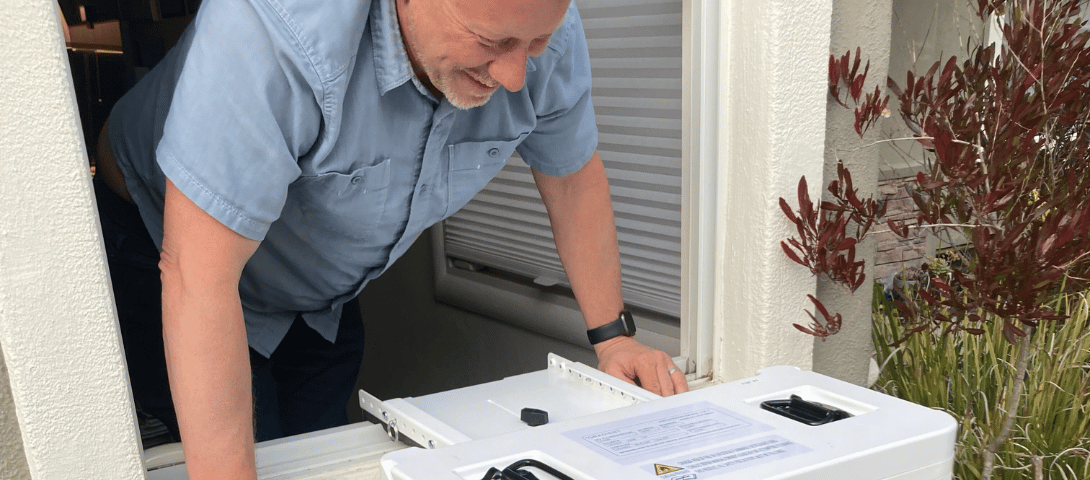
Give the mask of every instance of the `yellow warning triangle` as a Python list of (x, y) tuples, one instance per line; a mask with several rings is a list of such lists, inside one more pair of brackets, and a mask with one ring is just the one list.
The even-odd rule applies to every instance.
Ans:
[(655, 464), (656, 475), (660, 476), (675, 472), (682, 470), (682, 468), (678, 467), (663, 465), (659, 464)]

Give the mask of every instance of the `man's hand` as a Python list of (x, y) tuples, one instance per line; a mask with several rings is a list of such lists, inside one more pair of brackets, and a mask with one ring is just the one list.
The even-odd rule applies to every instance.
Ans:
[(630, 337), (621, 336), (595, 345), (595, 350), (599, 360), (599, 369), (609, 374), (662, 396), (668, 396), (689, 391), (684, 372), (677, 368), (670, 357), (665, 352), (648, 347)]
[[(615, 226), (608, 182), (600, 154), (596, 151), (582, 169), (565, 177), (551, 177), (534, 170), (533, 175), (549, 215), (558, 252), (588, 328), (596, 328), (615, 319), (624, 306), (621, 291), (620, 264)], [(663, 396), (689, 391), (683, 372), (678, 371), (666, 353), (648, 347), (629, 337), (617, 337), (595, 345), (600, 370), (646, 389)]]

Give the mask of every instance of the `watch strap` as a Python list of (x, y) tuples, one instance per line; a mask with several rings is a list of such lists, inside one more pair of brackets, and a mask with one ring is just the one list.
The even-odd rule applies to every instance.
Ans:
[(618, 319), (606, 324), (587, 331), (588, 338), (591, 344), (595, 345), (619, 336), (633, 336), (636, 330), (632, 314), (627, 309), (620, 312)]

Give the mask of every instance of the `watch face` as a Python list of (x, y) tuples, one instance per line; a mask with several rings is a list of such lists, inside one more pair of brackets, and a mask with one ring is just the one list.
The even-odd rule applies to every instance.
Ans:
[(632, 336), (635, 334), (636, 330), (634, 322), (634, 318), (628, 310), (623, 310), (620, 314), (619, 320), (623, 321), (625, 329), (624, 335), (628, 336)]

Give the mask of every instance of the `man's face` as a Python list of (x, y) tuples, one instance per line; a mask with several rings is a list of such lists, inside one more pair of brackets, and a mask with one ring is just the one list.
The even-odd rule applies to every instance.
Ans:
[(397, 11), (402, 34), (415, 72), (432, 93), (446, 98), (455, 107), (465, 109), (483, 105), (501, 85), (513, 93), (524, 86), (527, 57), (540, 55), (545, 51), (552, 34), (563, 22), (570, 0), (397, 0)]

